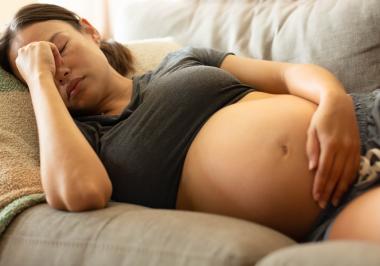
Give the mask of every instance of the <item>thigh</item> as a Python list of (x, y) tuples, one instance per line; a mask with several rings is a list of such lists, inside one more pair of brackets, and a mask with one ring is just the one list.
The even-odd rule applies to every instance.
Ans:
[(329, 230), (328, 240), (346, 239), (374, 241), (380, 243), (380, 187), (376, 187), (366, 192), (348, 204), (336, 217)]

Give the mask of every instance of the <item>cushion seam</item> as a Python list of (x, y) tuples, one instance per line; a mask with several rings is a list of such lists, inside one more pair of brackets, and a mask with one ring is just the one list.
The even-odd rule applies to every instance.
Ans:
[[(132, 246), (130, 244), (126, 244), (125, 247), (118, 245), (110, 244), (98, 243), (91, 241), (72, 241), (70, 243), (63, 241), (43, 240), (37, 239), (33, 239), (22, 237), (15, 237), (3, 236), (3, 242), (6, 237), (9, 241), (18, 242), (16, 241), (27, 243), (36, 243), (48, 245), (53, 245), (59, 247), (61, 246), (70, 247), (90, 246), (103, 249), (111, 250), (115, 251), (119, 253), (124, 253), (133, 249), (133, 251), (142, 252), (158, 253), (162, 255), (171, 256), (182, 256), (204, 259), (211, 260), (209, 259), (220, 261), (240, 261), (242, 258), (247, 259), (247, 257), (239, 257), (235, 255), (229, 254), (223, 258), (211, 257), (203, 256), (199, 254), (192, 253), (186, 252), (186, 255), (180, 252), (169, 250), (162, 250), (151, 248)], [(254, 261), (250, 259), (249, 263), (253, 263)]]

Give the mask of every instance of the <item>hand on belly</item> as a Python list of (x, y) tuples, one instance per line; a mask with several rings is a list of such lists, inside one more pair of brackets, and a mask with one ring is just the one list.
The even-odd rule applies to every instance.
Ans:
[(184, 165), (177, 203), (178, 208), (222, 214), (249, 220), (271, 227), (295, 238), (301, 237), (309, 231), (320, 210), (312, 197), (313, 172), (308, 171), (308, 162), (306, 154), (306, 133), (312, 115), (316, 108), (315, 104), (297, 97), (289, 95), (278, 95), (264, 99), (248, 101), (242, 101), (224, 108), (215, 113), (204, 125), (194, 140), (188, 152)]

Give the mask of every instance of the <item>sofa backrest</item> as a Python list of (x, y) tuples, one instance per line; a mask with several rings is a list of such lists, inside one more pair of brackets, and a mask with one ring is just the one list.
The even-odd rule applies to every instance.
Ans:
[(115, 39), (124, 42), (131, 40), (172, 36), (179, 44), (208, 47), (234, 52), (239, 55), (262, 59), (301, 63), (313, 63), (321, 65), (333, 72), (344, 84), (348, 92), (357, 91), (369, 91), (380, 86), (380, 0), (359, 1), (355, 0), (241, 0), (214, 0), (200, 1), (178, 0), (174, 1), (170, 0), (153, 1), (149, 0), (133, 0), (125, 1), (109, 0), (110, 8), (111, 27)]

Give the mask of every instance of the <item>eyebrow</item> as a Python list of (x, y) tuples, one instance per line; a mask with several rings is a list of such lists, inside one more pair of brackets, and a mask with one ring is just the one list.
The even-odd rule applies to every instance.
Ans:
[(54, 40), (58, 35), (62, 33), (62, 31), (61, 31), (54, 33), (49, 39), (48, 41), (50, 42), (54, 42)]

